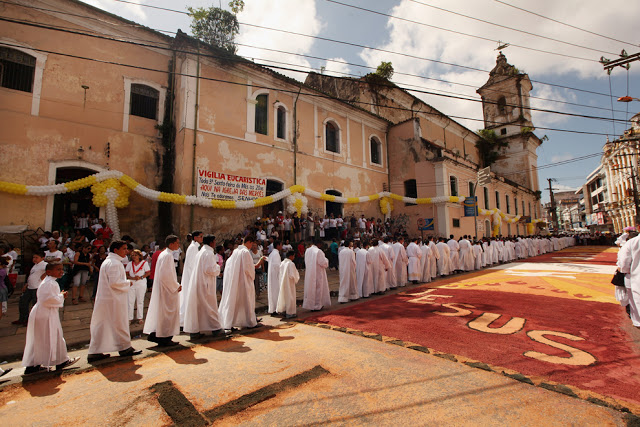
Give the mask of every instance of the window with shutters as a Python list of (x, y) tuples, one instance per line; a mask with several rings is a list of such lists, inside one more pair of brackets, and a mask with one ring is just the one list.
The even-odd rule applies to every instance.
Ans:
[(255, 128), (254, 126), (255, 133), (266, 135), (268, 134), (268, 94), (261, 94), (256, 97), (255, 114)]
[(382, 164), (381, 157), (381, 143), (378, 138), (374, 136), (370, 138), (370, 142), (371, 162), (373, 164), (380, 165)]
[(340, 153), (340, 134), (338, 126), (332, 121), (327, 121), (325, 124), (325, 150), (329, 152)]
[(0, 47), (0, 78), (2, 87), (30, 93), (33, 91), (33, 86), (36, 64), (36, 58), (21, 51), (4, 47)]
[(159, 91), (149, 86), (141, 84), (131, 84), (130, 115), (133, 115), (150, 119), (157, 120), (158, 118), (158, 111)]
[(281, 139), (286, 139), (286, 110), (284, 106), (279, 106), (276, 110), (276, 116), (277, 114), (276, 123), (276, 138)]

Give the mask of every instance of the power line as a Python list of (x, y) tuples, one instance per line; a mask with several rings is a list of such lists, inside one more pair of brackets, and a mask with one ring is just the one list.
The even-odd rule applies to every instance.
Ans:
[[(166, 70), (152, 68), (87, 57), (48, 50), (36, 48), (30, 48), (31, 50), (73, 58), (106, 64), (120, 66), (165, 74), (171, 73)], [(248, 86), (256, 88), (275, 90), (286, 93), (298, 94), (298, 90), (290, 90), (281, 88), (258, 85), (200, 76), (189, 74), (176, 72), (175, 75), (187, 77), (198, 78), (204, 80), (246, 87)], [(367, 106), (376, 106), (381, 107), (378, 104), (341, 98), (325, 94), (320, 92), (316, 93), (304, 92), (301, 95), (320, 98), (331, 99), (350, 104), (359, 104)], [(539, 127), (539, 129), (571, 133), (605, 136), (610, 135), (607, 133), (603, 133), (580, 131), (565, 129)], [(439, 112), (433, 112), (421, 111), (422, 114), (435, 116), (470, 120), (475, 121), (483, 121), (482, 119), (478, 119), (461, 116), (445, 115)], [(382, 108), (405, 111), (415, 113), (415, 111), (408, 108), (389, 106), (385, 106)], [(1, 41), (0, 45), (21, 48), (22, 46)], [(295, 80), (289, 79), (299, 86), (306, 86)], [(488, 123), (497, 124), (502, 124), (498, 122), (487, 121)], [(259, 65), (250, 62), (247, 64)], [(370, 111), (363, 110), (370, 114)]]
[(497, 2), (504, 5), (539, 17), (571, 28), (604, 38), (609, 40), (618, 42), (634, 46), (638, 46), (636, 43), (628, 42), (624, 41), (604, 35), (582, 28), (551, 18), (529, 10), (510, 4), (500, 0), (493, 0)]
[(616, 53), (601, 50), (590, 47), (577, 44), (554, 38), (515, 28), (471, 16), (429, 4), (416, 0), (409, 0), (409, 1), (431, 8), (473, 20), (494, 26), (518, 32), (540, 38), (572, 46), (597, 52), (606, 52), (616, 56)]
[[(361, 7), (340, 2), (336, 0), (325, 0), (325, 1), (343, 6), (394, 19), (410, 23), (456, 34), (496, 43), (500, 43), (500, 41), (486, 37), (467, 33), (417, 21), (369, 9)], [(510, 46), (517, 47), (523, 49), (549, 54), (575, 59), (591, 62), (598, 62), (596, 59), (586, 58), (540, 49), (534, 48), (513, 43), (510, 43)]]
[[(17, 24), (30, 26), (68, 33), (76, 35), (80, 35), (124, 43), (138, 46), (149, 47), (183, 53), (196, 54), (204, 57), (219, 58), (214, 55), (207, 55), (190, 51), (186, 51), (168, 47), (147, 44), (98, 35), (90, 33), (84, 33), (80, 31), (64, 29), (37, 22), (22, 20), (0, 17), (0, 21), (12, 22)], [(532, 107), (526, 107), (527, 110), (559, 115), (599, 120), (609, 121), (613, 120), (626, 123), (627, 119), (616, 119), (572, 113), (554, 110)], [(398, 86), (398, 88), (417, 93), (467, 101), (497, 104), (497, 102), (485, 101), (475, 98), (471, 98), (464, 96), (438, 93), (417, 89), (405, 89)], [(306, 72), (304, 71), (283, 67), (271, 66), (271, 68), (277, 68), (288, 71), (299, 72)], [(516, 108), (521, 108), (517, 105), (511, 105), (507, 105)], [(389, 87), (395, 87), (390, 84)]]

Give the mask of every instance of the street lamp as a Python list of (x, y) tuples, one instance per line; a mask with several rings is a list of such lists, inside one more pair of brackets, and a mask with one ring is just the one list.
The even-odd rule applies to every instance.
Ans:
[(618, 102), (627, 102), (636, 101), (640, 101), (640, 99), (628, 96), (624, 96), (617, 99)]

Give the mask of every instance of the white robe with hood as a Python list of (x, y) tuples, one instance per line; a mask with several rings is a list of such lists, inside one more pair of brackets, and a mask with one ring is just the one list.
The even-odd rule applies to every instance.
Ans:
[(267, 277), (268, 299), (268, 313), (275, 313), (278, 300), (278, 296), (280, 287), (280, 267), (281, 261), (280, 252), (274, 248), (268, 258), (268, 272)]
[(285, 258), (279, 265), (279, 276), (280, 284), (276, 309), (277, 313), (285, 313), (288, 315), (296, 315), (296, 285), (300, 277), (294, 263), (289, 258)]
[(179, 335), (180, 331), (180, 284), (177, 280), (173, 253), (168, 247), (159, 256), (156, 262), (154, 279), (152, 291), (146, 319), (144, 325), (143, 332), (147, 334), (155, 332), (157, 338), (164, 338)]
[(200, 248), (200, 244), (194, 240), (191, 243), (187, 249), (184, 262), (181, 282), (182, 290), (179, 295), (180, 305), (180, 326), (184, 326), (184, 317), (186, 302), (186, 298), (188, 294), (192, 275), (194, 270), (196, 257)]
[(325, 254), (317, 246), (313, 245), (305, 251), (305, 274), (303, 308), (310, 310), (319, 310), (325, 306), (330, 306), (331, 304), (328, 281), (326, 273), (326, 269), (329, 265)]
[(216, 331), (222, 328), (219, 317), (216, 288), (216, 279), (220, 272), (220, 267), (217, 261), (217, 257), (212, 247), (205, 244), (197, 254), (186, 300), (184, 319), (184, 332), (189, 333), (194, 333)]
[(356, 269), (356, 257), (354, 251), (350, 248), (344, 247), (338, 256), (339, 260), (339, 275), (340, 281), (338, 302), (347, 302), (350, 300), (358, 299)]
[(366, 249), (362, 248), (356, 252), (356, 277), (359, 297), (368, 297), (374, 292), (373, 275), (373, 255)]
[(234, 328), (249, 328), (257, 326), (257, 320), (255, 312), (255, 289), (254, 285), (255, 273), (255, 266), (249, 249), (245, 245), (241, 245), (235, 249), (227, 261), (225, 266), (223, 278), (223, 291), (220, 303), (219, 310), (222, 327), (227, 330)]

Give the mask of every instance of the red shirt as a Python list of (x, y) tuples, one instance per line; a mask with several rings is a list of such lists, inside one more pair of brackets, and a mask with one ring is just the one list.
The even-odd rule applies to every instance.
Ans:
[(149, 278), (153, 280), (155, 275), (155, 271), (156, 265), (157, 260), (162, 251), (163, 250), (156, 250), (153, 254), (152, 256), (150, 268), (150, 273)]

